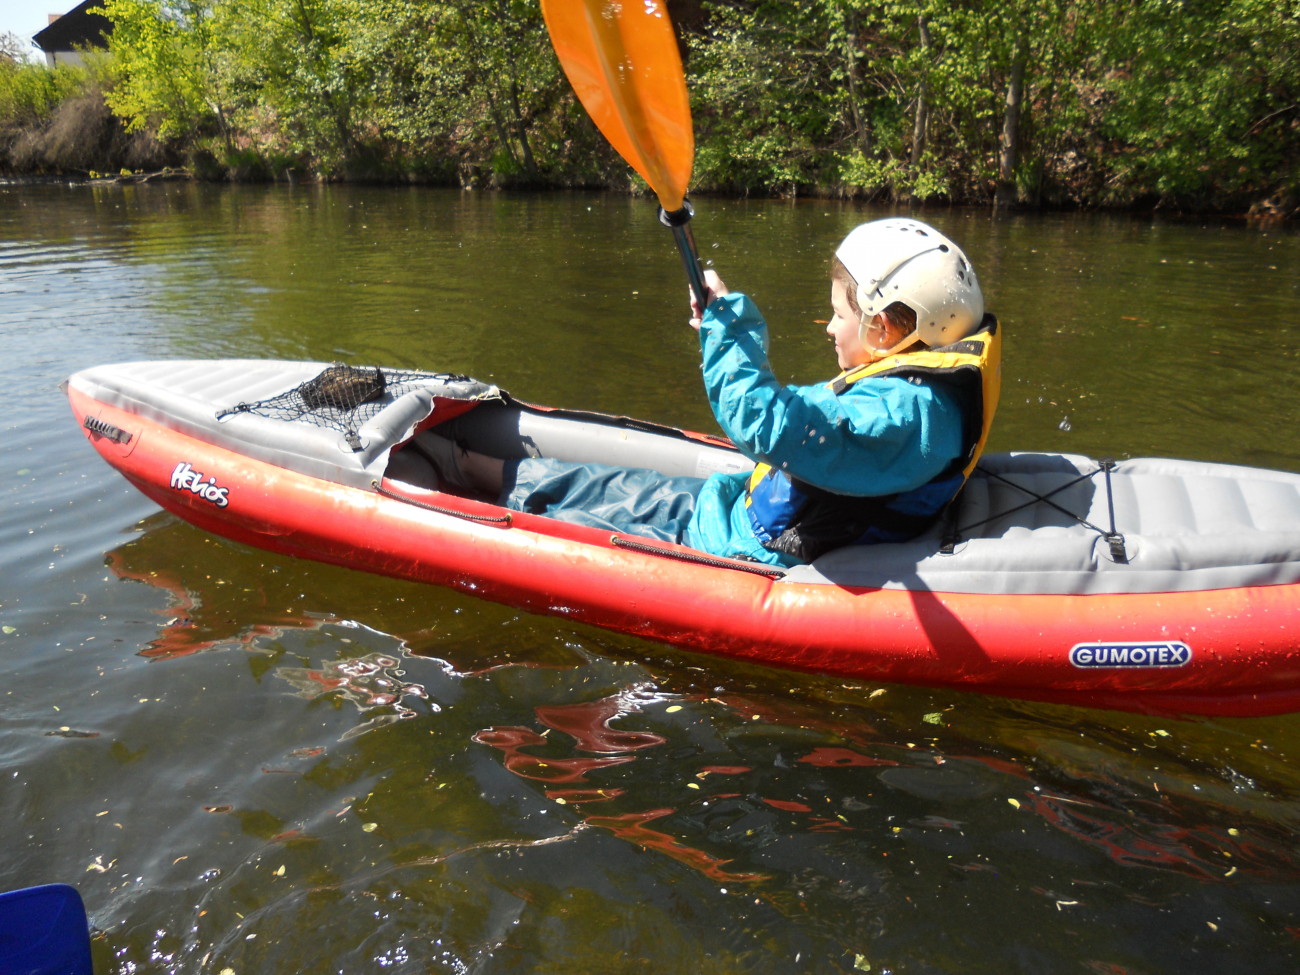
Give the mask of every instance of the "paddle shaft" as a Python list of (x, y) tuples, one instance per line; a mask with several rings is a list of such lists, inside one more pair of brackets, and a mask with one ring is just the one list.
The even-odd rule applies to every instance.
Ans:
[(668, 213), (661, 205), (658, 210), (659, 221), (671, 229), (689, 281), (691, 290), (702, 313), (711, 297), (704, 279), (703, 269), (689, 224), (694, 211), (689, 201), (683, 201), (682, 209)]

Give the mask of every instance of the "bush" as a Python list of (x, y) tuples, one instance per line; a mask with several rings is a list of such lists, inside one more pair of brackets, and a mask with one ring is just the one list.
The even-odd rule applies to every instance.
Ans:
[(90, 71), (81, 67), (62, 66), (51, 69), (40, 63), (14, 61), (6, 57), (0, 57), (0, 132), (18, 130), (47, 122), (57, 106), (67, 98), (84, 93), (90, 84)]
[(22, 174), (153, 169), (173, 162), (172, 155), (149, 131), (127, 133), (105, 101), (105, 75), (103, 59), (91, 58), (86, 66), (62, 66), (51, 69), (40, 63), (17, 63), (0, 57), (0, 169)]

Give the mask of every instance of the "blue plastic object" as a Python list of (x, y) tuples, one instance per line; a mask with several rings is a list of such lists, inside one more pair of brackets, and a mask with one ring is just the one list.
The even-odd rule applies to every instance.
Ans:
[(81, 897), (75, 888), (61, 883), (10, 891), (0, 895), (0, 975), (93, 975), (90, 948), (89, 923)]

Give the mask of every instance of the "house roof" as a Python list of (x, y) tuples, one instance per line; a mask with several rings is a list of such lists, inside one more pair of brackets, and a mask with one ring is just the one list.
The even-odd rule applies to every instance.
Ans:
[(113, 22), (101, 14), (88, 13), (88, 9), (101, 7), (104, 0), (85, 0), (76, 7), (33, 36), (33, 42), (45, 52), (72, 52), (76, 46), (86, 46), (103, 49), (107, 46), (103, 35), (112, 33)]

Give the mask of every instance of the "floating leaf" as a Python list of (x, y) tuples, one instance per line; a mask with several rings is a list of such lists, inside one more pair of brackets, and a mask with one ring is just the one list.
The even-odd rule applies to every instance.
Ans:
[(4, 634), (8, 635), (12, 634), (16, 632), (16, 628), (8, 625), (4, 625), (3, 627), (0, 627)]
[(885, 694), (887, 689), (883, 688), (879, 688), (872, 691), (869, 695), (869, 699), (874, 699)]
[(682, 710), (682, 706), (678, 705), (674, 705), (666, 708), (666, 713), (674, 713)]
[(810, 807), (803, 803), (786, 800), (778, 800), (759, 797), (763, 800), (762, 801), (778, 809), (793, 812), (811, 812)]
[(1162, 729), (1158, 729), (1153, 732), (1156, 736), (1167, 737), (1172, 737), (1168, 731)]
[(691, 782), (686, 784), (688, 788), (697, 790), (701, 787), (696, 783)]
[(867, 972), (871, 971), (871, 965), (864, 955), (860, 954), (855, 954), (854, 967), (855, 970)]
[(923, 716), (923, 722), (937, 725), (942, 723), (942, 712), (931, 712), (933, 713), (928, 713)]
[(363, 831), (368, 832), (374, 832), (377, 828), (377, 823), (373, 822), (367, 822), (362, 825)]
[(1019, 810), (1021, 804), (1017, 799), (1013, 798), (1008, 798), (1007, 802), (1015, 808)]
[(1229, 828), (1227, 831), (1229, 835), (1234, 836), (1239, 836), (1240, 834), (1239, 830), (1235, 828)]
[(282, 877), (285, 875), (286, 869), (285, 865), (282, 864), (274, 873), (275, 876)]

